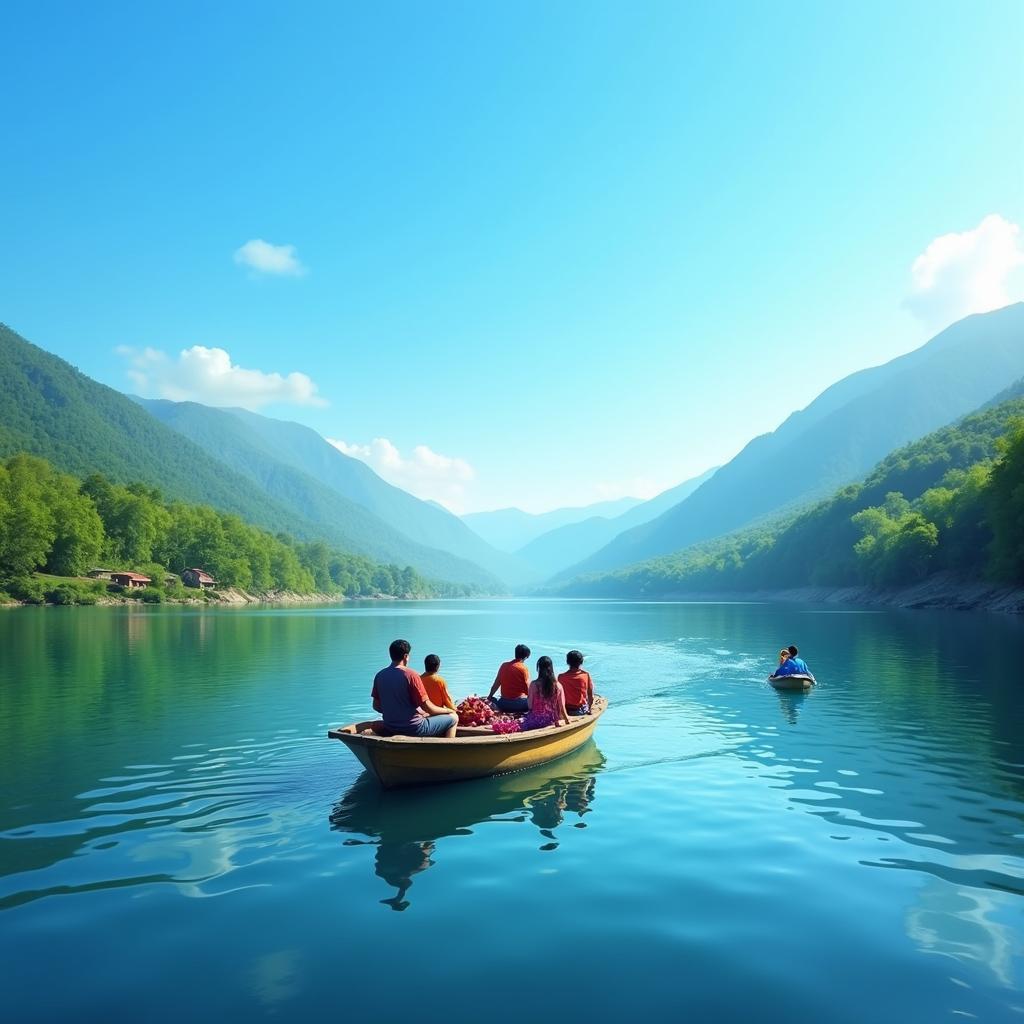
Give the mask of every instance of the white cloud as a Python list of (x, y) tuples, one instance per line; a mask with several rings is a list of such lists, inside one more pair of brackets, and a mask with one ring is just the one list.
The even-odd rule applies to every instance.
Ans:
[(235, 262), (249, 267), (258, 273), (283, 276), (303, 276), (307, 271), (298, 258), (294, 244), (275, 245), (262, 239), (251, 239), (235, 251), (234, 256)]
[(216, 406), (238, 406), (253, 410), (272, 404), (286, 404), (310, 406), (324, 406), (328, 403), (317, 394), (317, 386), (307, 374), (295, 372), (284, 375), (243, 368), (232, 363), (228, 352), (220, 348), (209, 348), (197, 345), (181, 351), (175, 360), (165, 352), (151, 348), (139, 349), (123, 346), (115, 350), (130, 361), (128, 375), (137, 391), (145, 397), (159, 397), (179, 401), (193, 401)]
[(367, 444), (351, 444), (339, 439), (325, 439), (344, 454), (364, 461), (384, 479), (424, 500), (433, 500), (456, 512), (462, 512), (465, 496), (465, 485), (476, 477), (474, 469), (466, 460), (437, 453), (425, 445), (416, 445), (406, 457), (388, 438), (375, 438)]
[(985, 312), (1005, 306), (1024, 296), (1024, 276), (1020, 273), (1024, 260), (1020, 226), (997, 214), (989, 214), (972, 230), (936, 237), (912, 264), (912, 290), (905, 304), (931, 327), (942, 327), (971, 313)]

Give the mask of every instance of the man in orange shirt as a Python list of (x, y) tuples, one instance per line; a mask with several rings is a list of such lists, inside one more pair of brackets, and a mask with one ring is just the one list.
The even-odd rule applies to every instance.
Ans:
[(525, 713), (528, 709), (527, 697), (530, 680), (529, 668), (524, 663), (531, 653), (530, 648), (523, 644), (515, 646), (514, 659), (501, 665), (487, 698), (492, 699), (500, 686), (501, 694), (496, 703), (501, 711), (509, 713)]
[(570, 716), (589, 714), (593, 706), (594, 698), (593, 682), (590, 674), (581, 668), (585, 657), (577, 650), (570, 650), (565, 657), (570, 670), (559, 675), (558, 680), (563, 686), (565, 697), (566, 710)]
[(438, 672), (442, 662), (436, 654), (428, 654), (424, 661), (425, 672), (420, 678), (430, 700), (436, 705), (455, 711), (457, 710), (447, 688), (446, 681)]

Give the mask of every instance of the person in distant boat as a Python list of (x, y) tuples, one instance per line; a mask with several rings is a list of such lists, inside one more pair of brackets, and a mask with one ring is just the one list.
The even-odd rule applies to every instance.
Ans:
[(453, 712), (457, 712), (456, 706), (448, 691), (446, 681), (439, 673), (441, 659), (435, 654), (428, 654), (424, 660), (424, 673), (420, 678), (430, 700), (435, 704)]
[(425, 737), (455, 737), (458, 720), (456, 714), (430, 700), (419, 675), (407, 666), (412, 646), (405, 640), (397, 639), (388, 646), (392, 664), (376, 673), (371, 694), (373, 707), (382, 717), (384, 726), (394, 734)]
[(805, 662), (799, 656), (799, 651), (796, 645), (790, 645), (787, 649), (789, 656), (796, 666), (799, 673), (814, 677), (813, 675)]
[(531, 654), (530, 648), (521, 643), (515, 647), (513, 660), (504, 663), (500, 666), (487, 698), (492, 699), (500, 687), (500, 695), (495, 702), (501, 711), (508, 713), (525, 713), (528, 709), (528, 694), (530, 675), (525, 661)]
[(582, 669), (584, 656), (580, 651), (573, 649), (566, 654), (567, 671), (562, 673), (557, 677), (564, 690), (566, 709), (571, 716), (588, 715), (593, 707), (594, 697), (593, 681), (590, 674)]
[(796, 674), (798, 671), (793, 660), (788, 648), (783, 648), (779, 653), (779, 663), (776, 669), (772, 674), (773, 677), (786, 676)]
[(521, 731), (570, 724), (566, 710), (565, 695), (562, 684), (556, 680), (551, 659), (545, 655), (537, 660), (537, 678), (529, 683), (528, 696), (529, 709), (521, 723)]
[(813, 679), (813, 675), (804, 661), (798, 657), (798, 650), (794, 645), (781, 650), (779, 656), (779, 665), (772, 675), (776, 677), (798, 675), (807, 675)]

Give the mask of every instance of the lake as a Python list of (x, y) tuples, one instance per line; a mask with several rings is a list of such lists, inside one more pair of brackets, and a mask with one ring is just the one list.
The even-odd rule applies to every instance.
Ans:
[[(658, 604), (570, 601), (358, 603), (328, 608), (48, 608), (0, 612), (0, 942), (6, 1020), (219, 1020), (245, 1017), (373, 1019), (618, 1019), (645, 1016), (726, 1021), (1024, 1021), (1024, 623), (1001, 616), (950, 612), (859, 611), (762, 604)], [(517, 641), (562, 661), (577, 646), (610, 706), (589, 746), (564, 760), (519, 776), (382, 794), (327, 727), (368, 716), (370, 680), (398, 635), (411, 640), (414, 668), (435, 651), (454, 696), (485, 691)], [(763, 682), (781, 645), (795, 642), (822, 682), (809, 694), (776, 693)]]

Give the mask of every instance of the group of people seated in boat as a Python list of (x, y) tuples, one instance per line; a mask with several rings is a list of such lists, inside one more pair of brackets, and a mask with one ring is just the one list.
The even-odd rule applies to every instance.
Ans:
[[(543, 655), (536, 663), (537, 678), (531, 680), (526, 661), (532, 654), (528, 646), (520, 644), (515, 647), (514, 658), (500, 666), (487, 699), (500, 711), (523, 716), (520, 723), (520, 731), (569, 724), (570, 717), (589, 714), (594, 702), (593, 680), (583, 668), (584, 655), (576, 649), (566, 655), (567, 670), (556, 677), (551, 658)], [(405, 639), (397, 639), (388, 646), (391, 664), (376, 674), (371, 694), (373, 707), (381, 716), (383, 726), (391, 733), (422, 737), (455, 737), (459, 716), (444, 679), (439, 673), (441, 661), (435, 653), (424, 659), (424, 672), (422, 676), (408, 666), (412, 647)]]
[(779, 653), (779, 664), (772, 674), (773, 678), (796, 675), (805, 675), (813, 679), (813, 675), (804, 660), (799, 657), (799, 651), (796, 645), (790, 645), (789, 647), (781, 649)]

